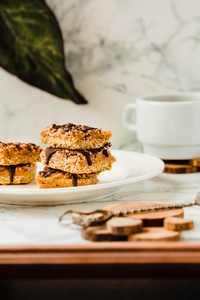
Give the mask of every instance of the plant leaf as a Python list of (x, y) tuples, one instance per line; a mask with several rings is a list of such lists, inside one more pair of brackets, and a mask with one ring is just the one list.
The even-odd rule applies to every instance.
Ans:
[(57, 21), (53, 13), (43, 0), (0, 0), (0, 7), (0, 65), (8, 71), (28, 83), (57, 96), (64, 99), (70, 99), (76, 103), (80, 104), (87, 103), (84, 97), (75, 89), (72, 77), (65, 67), (62, 35)]

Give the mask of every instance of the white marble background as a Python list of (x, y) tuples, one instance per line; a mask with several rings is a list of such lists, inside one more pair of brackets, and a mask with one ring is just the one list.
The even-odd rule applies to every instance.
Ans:
[(70, 122), (86, 124), (113, 130), (113, 147), (117, 148), (132, 147), (136, 136), (121, 127), (121, 115), (123, 107), (127, 102), (132, 101), (139, 95), (170, 91), (200, 91), (200, 1), (195, 0), (72, 0), (46, 0), (55, 13), (62, 29), (65, 42), (66, 62), (69, 69), (73, 75), (77, 86), (80, 90), (89, 100), (89, 105), (79, 106), (69, 101), (61, 100), (42, 91), (27, 85), (0, 68), (0, 141), (31, 141), (39, 144), (39, 132), (50, 123), (66, 123)]

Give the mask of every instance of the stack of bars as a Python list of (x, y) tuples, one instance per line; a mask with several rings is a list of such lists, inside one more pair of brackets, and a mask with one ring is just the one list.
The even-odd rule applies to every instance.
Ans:
[(40, 154), (42, 150), (40, 147), (30, 143), (26, 144), (22, 143), (4, 143), (0, 142), (0, 184), (4, 185), (13, 184), (30, 183), (35, 176), (36, 170), (36, 162), (40, 161)]
[(58, 125), (52, 124), (43, 130), (40, 135), (42, 143), (49, 146), (49, 147), (42, 151), (41, 156), (41, 162), (45, 165), (44, 170), (39, 173), (36, 179), (38, 183), (39, 188), (52, 188), (65, 187), (89, 185), (96, 184), (99, 182), (98, 177), (98, 173), (112, 169), (112, 163), (116, 161), (116, 160), (109, 151), (111, 144), (109, 140), (113, 134), (109, 131), (103, 131), (99, 129), (83, 125), (76, 125), (69, 123), (70, 124)]

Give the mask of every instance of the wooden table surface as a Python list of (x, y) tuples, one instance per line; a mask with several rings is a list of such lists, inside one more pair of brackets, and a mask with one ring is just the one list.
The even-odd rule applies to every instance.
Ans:
[(200, 277), (200, 244), (183, 242), (135, 242), (131, 243), (121, 242), (114, 242), (110, 243), (94, 243), (86, 245), (61, 246), (0, 246), (0, 260), (1, 278), (82, 278), (132, 278), (149, 277), (153, 278), (192, 277)]

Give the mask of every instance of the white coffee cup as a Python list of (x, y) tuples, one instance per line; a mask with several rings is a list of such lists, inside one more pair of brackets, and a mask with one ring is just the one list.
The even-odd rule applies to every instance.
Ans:
[[(132, 131), (136, 131), (138, 140), (142, 143), (144, 152), (158, 157), (164, 159), (183, 159), (200, 158), (200, 93), (191, 92), (187, 93), (166, 94), (142, 97), (137, 98), (136, 103), (129, 103), (125, 106), (122, 117), (122, 123), (124, 127)], [(135, 109), (136, 113), (136, 125), (131, 121), (132, 113)]]

